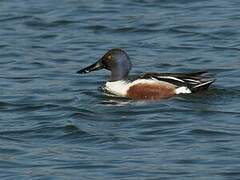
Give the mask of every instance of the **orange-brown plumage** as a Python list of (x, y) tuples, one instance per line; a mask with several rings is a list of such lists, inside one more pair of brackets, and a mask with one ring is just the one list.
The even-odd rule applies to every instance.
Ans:
[(172, 86), (174, 85), (163, 83), (165, 84), (155, 83), (151, 84), (147, 83), (141, 83), (139, 84), (138, 84), (131, 86), (127, 92), (127, 96), (132, 99), (138, 100), (141, 99), (149, 99), (153, 100), (160, 99), (165, 99), (173, 96), (176, 94), (175, 91), (175, 86)]

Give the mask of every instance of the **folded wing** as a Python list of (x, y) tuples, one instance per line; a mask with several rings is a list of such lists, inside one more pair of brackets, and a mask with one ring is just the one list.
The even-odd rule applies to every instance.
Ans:
[(195, 92), (207, 89), (215, 80), (208, 75), (206, 71), (200, 71), (202, 72), (186, 73), (147, 73), (141, 76), (140, 77), (140, 78), (147, 79), (151, 79), (153, 78), (173, 84), (179, 87), (184, 86), (188, 87), (192, 92)]

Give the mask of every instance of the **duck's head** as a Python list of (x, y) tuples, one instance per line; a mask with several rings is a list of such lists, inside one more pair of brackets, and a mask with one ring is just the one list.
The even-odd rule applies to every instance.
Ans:
[(125, 52), (121, 49), (112, 49), (105, 53), (103, 57), (101, 57), (98, 61), (91, 65), (78, 71), (77, 73), (83, 74), (102, 69), (106, 69), (111, 71), (111, 81), (115, 81), (120, 80), (127, 78), (129, 72), (131, 68), (131, 63), (129, 58), (126, 52)]

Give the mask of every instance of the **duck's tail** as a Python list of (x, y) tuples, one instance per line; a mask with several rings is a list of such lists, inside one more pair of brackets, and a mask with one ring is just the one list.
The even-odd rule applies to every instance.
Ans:
[(191, 87), (191, 91), (194, 92), (198, 92), (204, 90), (205, 90), (216, 80), (214, 79), (206, 81), (200, 83), (196, 85)]

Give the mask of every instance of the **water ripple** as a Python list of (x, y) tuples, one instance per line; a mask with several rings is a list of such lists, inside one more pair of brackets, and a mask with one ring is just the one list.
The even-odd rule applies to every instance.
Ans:
[[(126, 0), (117, 3), (110, 1), (32, 1), (5, 1), (0, 1), (0, 60), (0, 139), (1, 143), (0, 154), (0, 179), (74, 179), (78, 177), (85, 179), (208, 179), (239, 179), (239, 153), (240, 103), (239, 64), (239, 3), (231, 1), (206, 1), (172, 0), (156, 1), (136, 0), (132, 1)], [(181, 95), (167, 100), (157, 101), (135, 101), (125, 98), (113, 97), (98, 89), (109, 77), (109, 71), (98, 71), (83, 75), (76, 75), (76, 71), (94, 62), (101, 57), (106, 50), (117, 47), (124, 48), (128, 53), (133, 63), (131, 75), (148, 72), (186, 72), (207, 70), (218, 79), (207, 92), (190, 95)]]

